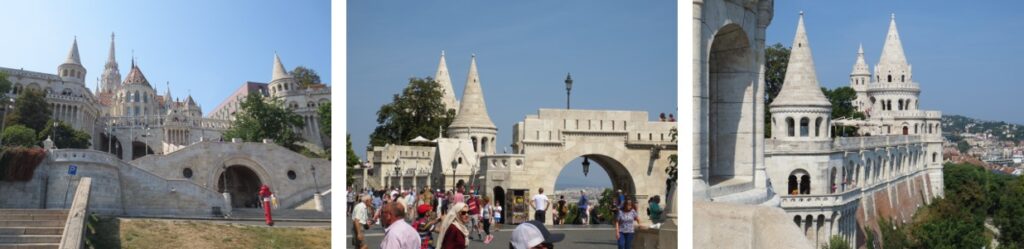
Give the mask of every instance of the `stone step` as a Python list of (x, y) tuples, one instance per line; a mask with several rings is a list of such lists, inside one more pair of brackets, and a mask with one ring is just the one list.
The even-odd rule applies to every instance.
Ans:
[(0, 235), (62, 235), (63, 227), (0, 227)]
[(0, 227), (63, 227), (67, 221), (61, 220), (0, 220)]
[(11, 214), (66, 214), (68, 213), (68, 209), (0, 209), (0, 215)]
[(60, 243), (61, 235), (0, 235), (0, 244), (16, 244), (39, 243)]
[(0, 244), (0, 249), (54, 249), (59, 248), (59, 243), (24, 243), (20, 244)]
[(67, 220), (67, 213), (64, 214), (0, 214), (0, 221), (5, 220)]

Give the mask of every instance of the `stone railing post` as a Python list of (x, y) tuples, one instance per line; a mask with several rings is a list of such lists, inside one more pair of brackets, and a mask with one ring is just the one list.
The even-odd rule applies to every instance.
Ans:
[(68, 212), (68, 216), (61, 239), (59, 248), (64, 249), (75, 249), (84, 248), (84, 238), (86, 230), (86, 222), (88, 218), (88, 205), (91, 187), (91, 177), (84, 177), (79, 180), (75, 194), (73, 198), (73, 203)]

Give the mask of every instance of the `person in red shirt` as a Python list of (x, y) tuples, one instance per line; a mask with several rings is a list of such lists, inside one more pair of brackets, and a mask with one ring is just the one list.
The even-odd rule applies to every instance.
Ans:
[(259, 195), (262, 202), (265, 213), (266, 224), (273, 227), (274, 223), (271, 214), (270, 195), (271, 197), (272, 193), (267, 185), (263, 184), (260, 188), (258, 195)]
[(417, 209), (418, 218), (414, 222), (412, 226), (416, 229), (420, 236), (422, 241), (420, 249), (431, 249), (435, 248), (431, 244), (433, 237), (433, 232), (436, 223), (441, 221), (441, 217), (434, 218), (435, 214), (432, 210), (433, 208), (428, 204), (422, 204)]
[(469, 219), (470, 231), (470, 237), (472, 240), (473, 236), (471, 236), (475, 233), (477, 239), (483, 240), (481, 231), (480, 226), (480, 219), (481, 207), (479, 199), (476, 195), (470, 195), (467, 205), (469, 209), (470, 221)]
[(464, 249), (468, 247), (469, 240), (468, 239), (469, 229), (465, 226), (469, 221), (469, 209), (465, 203), (459, 202), (457, 203), (453, 203), (451, 208), (445, 216), (439, 228), (440, 232), (438, 236), (440, 239), (436, 242), (436, 246), (441, 249)]

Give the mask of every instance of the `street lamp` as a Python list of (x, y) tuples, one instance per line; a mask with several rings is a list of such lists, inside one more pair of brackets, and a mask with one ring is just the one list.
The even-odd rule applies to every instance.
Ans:
[(394, 166), (395, 171), (395, 175), (398, 182), (396, 185), (401, 186), (402, 181), (400, 171), (401, 167), (396, 164), (395, 168)]
[(587, 176), (589, 172), (589, 169), (590, 163), (587, 157), (584, 156), (584, 160), (582, 164), (583, 168), (583, 172), (585, 176)]
[(573, 81), (571, 78), (571, 74), (567, 73), (567, 77), (564, 82), (566, 87), (567, 95), (567, 109), (571, 109), (570, 106), (570, 95), (572, 87)]
[(311, 170), (313, 177), (316, 194), (320, 194), (318, 187), (318, 185), (315, 170), (315, 165), (311, 164)]

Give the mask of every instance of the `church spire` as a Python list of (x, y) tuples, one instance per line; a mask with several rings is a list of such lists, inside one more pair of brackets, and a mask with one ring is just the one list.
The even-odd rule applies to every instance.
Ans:
[(108, 59), (104, 67), (101, 79), (102, 84), (99, 87), (98, 91), (104, 93), (112, 93), (115, 89), (119, 87), (121, 82), (121, 76), (119, 72), (119, 67), (116, 61), (115, 50), (115, 35), (112, 31), (111, 35), (111, 39), (108, 57)]
[(434, 80), (440, 85), (443, 92), (442, 101), (446, 109), (454, 109), (458, 114), (459, 105), (455, 95), (448, 69), (446, 64), (445, 53), (442, 49), (438, 67), (434, 77)]
[(471, 63), (458, 114), (453, 122), (450, 126), (452, 128), (483, 128), (496, 129), (487, 112), (476, 63), (476, 58), (474, 54), (471, 59)]
[(864, 56), (863, 46), (859, 44), (856, 61), (851, 72), (851, 76), (858, 75), (870, 75), (867, 64), (866, 64)]
[(111, 37), (111, 41), (110, 45), (108, 58), (107, 63), (108, 65), (112, 63), (116, 66), (115, 49), (115, 35), (112, 31)]
[(803, 17), (803, 12), (801, 11), (794, 40), (791, 47), (791, 51), (782, 88), (776, 99), (769, 105), (773, 107), (780, 106), (830, 106), (830, 103), (821, 91), (816, 74), (813, 58), (805, 28)]

